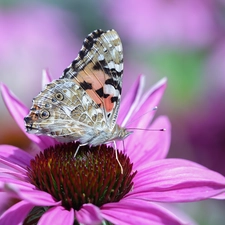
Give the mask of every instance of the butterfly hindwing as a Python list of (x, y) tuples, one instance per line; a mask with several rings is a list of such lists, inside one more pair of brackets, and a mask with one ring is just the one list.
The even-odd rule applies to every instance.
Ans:
[(32, 126), (27, 126), (28, 131), (31, 133), (42, 134), (54, 137), (55, 138), (60, 141), (67, 142), (75, 140), (80, 140), (88, 131), (94, 135), (95, 135), (94, 130), (97, 127), (102, 127), (104, 122), (102, 114), (102, 111), (82, 88), (71, 80), (69, 79), (59, 79), (47, 84), (43, 91), (33, 99), (33, 105), (30, 111), (29, 117), (26, 117), (25, 121), (29, 124), (29, 122), (32, 122)]

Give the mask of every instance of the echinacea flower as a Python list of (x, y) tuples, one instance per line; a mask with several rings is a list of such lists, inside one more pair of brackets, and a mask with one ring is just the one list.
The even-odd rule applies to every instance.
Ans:
[[(37, 224), (60, 224), (153, 224), (186, 224), (183, 220), (156, 202), (186, 202), (202, 200), (218, 195), (225, 190), (225, 178), (221, 175), (193, 162), (180, 159), (165, 159), (169, 148), (170, 140), (170, 124), (166, 116), (161, 116), (151, 125), (149, 129), (167, 128), (165, 132), (155, 131), (137, 130), (122, 143), (118, 143), (117, 147), (122, 150), (117, 154), (124, 171), (122, 174), (111, 147), (104, 145), (93, 148), (85, 146), (80, 149), (75, 160), (73, 156), (77, 143), (61, 144), (49, 137), (26, 134), (32, 142), (32, 149), (37, 152), (34, 157), (22, 150), (12, 146), (0, 146), (0, 162), (8, 166), (0, 168), (0, 190), (22, 200), (3, 212), (0, 218), (0, 224)], [(162, 80), (142, 97), (141, 92), (143, 85), (143, 76), (139, 78), (122, 102), (118, 119), (118, 123), (130, 127), (147, 129), (155, 112), (154, 108), (159, 103), (166, 86), (166, 79)], [(1, 86), (3, 98), (10, 112), (20, 126), (24, 130), (23, 118), (29, 111), (5, 86)], [(43, 84), (50, 81), (49, 75), (45, 73)]]

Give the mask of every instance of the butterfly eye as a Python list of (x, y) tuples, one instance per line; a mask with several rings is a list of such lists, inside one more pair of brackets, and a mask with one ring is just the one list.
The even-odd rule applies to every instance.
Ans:
[(62, 101), (64, 98), (63, 94), (59, 92), (55, 94), (55, 98), (60, 101)]
[(49, 111), (45, 110), (43, 110), (40, 112), (40, 116), (42, 119), (46, 119), (49, 118), (50, 114)]

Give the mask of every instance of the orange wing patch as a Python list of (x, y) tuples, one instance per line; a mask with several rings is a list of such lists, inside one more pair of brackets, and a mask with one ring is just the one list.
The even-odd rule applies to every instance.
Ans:
[(112, 111), (114, 107), (114, 103), (112, 101), (113, 96), (111, 95), (107, 96), (109, 97), (103, 99), (104, 104), (106, 112), (111, 112)]
[(83, 83), (85, 81), (87, 83), (91, 84), (93, 89), (96, 90), (97, 90), (104, 86), (105, 80), (106, 80), (110, 78), (109, 75), (108, 75), (101, 70), (95, 70), (93, 69), (94, 65), (91, 61), (87, 66), (85, 66), (83, 70), (82, 70), (78, 73), (76, 78), (75, 78), (79, 83)]
[(101, 70), (95, 70), (93, 69), (94, 65), (91, 61), (87, 66), (85, 66), (83, 70), (79, 72), (75, 78), (74, 79), (75, 82), (80, 85), (95, 102), (100, 106), (104, 106), (105, 110), (108, 112), (112, 111), (113, 107), (114, 109), (114, 104), (111, 100), (113, 96), (104, 93), (103, 91), (103, 87), (105, 83), (105, 81), (109, 79), (109, 75), (105, 73)]

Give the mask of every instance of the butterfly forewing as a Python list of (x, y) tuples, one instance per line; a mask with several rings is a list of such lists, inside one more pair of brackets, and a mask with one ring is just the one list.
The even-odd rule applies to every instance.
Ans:
[(116, 31), (112, 30), (105, 32), (101, 30), (96, 30), (85, 38), (83, 45), (77, 57), (65, 71), (61, 77), (61, 79), (68, 78), (73, 79), (80, 84), (80, 85), (103, 110), (105, 118), (110, 128), (114, 127), (116, 120), (118, 112), (120, 101), (122, 80), (123, 68), (123, 63), (122, 44), (120, 39)]

